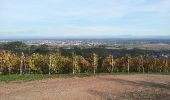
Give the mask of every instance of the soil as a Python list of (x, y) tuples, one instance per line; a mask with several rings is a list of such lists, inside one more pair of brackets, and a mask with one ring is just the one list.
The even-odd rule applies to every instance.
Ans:
[(59, 78), (47, 79), (32, 81), (25, 82), (23, 81), (19, 81), (6, 83), (4, 82), (0, 82), (0, 100), (170, 100), (170, 75), (161, 75), (141, 74), (137, 74), (133, 75), (113, 75), (97, 76), (87, 77)]

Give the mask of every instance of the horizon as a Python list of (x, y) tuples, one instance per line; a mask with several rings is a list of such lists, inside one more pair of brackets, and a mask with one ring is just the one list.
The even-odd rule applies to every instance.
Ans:
[(99, 39), (116, 38), (135, 39), (133, 38), (140, 39), (146, 38), (151, 39), (155, 39), (159, 38), (164, 39), (170, 39), (170, 35), (169, 31), (170, 27), (170, 0), (139, 0), (135, 1), (131, 0), (123, 0), (119, 1), (115, 0), (109, 0), (105, 1), (101, 0), (89, 0), (83, 1), (75, 0), (69, 1), (71, 0), (36, 0), (38, 1), (32, 0), (27, 1), (17, 0), (10, 0), (6, 1), (0, 1), (0, 6), (0, 39), (46, 39)]
[(155, 36), (151, 37), (115, 37), (111, 38), (107, 37), (103, 38), (104, 37), (99, 38), (101, 37), (96, 38), (94, 37), (80, 37), (82, 38), (78, 37), (69, 38), (63, 37), (57, 38), (55, 37), (51, 38), (43, 37), (39, 37), (25, 38), (24, 37), (20, 38), (0, 38), (1, 41), (6, 40), (17, 41), (32, 40), (170, 40), (170, 36), (160, 36), (154, 37)]

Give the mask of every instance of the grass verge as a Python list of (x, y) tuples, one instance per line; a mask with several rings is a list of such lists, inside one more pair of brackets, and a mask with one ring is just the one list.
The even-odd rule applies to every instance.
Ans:
[[(57, 78), (61, 77), (62, 78), (77, 77), (82, 77), (95, 76), (110, 75), (129, 75), (138, 74), (142, 74), (140, 73), (133, 72), (128, 74), (127, 72), (114, 72), (112, 73), (98, 73), (94, 74), (92, 73), (88, 73), (72, 74), (53, 74), (49, 76), (48, 74), (25, 74), (21, 75), (17, 74), (5, 75), (0, 75), (0, 82), (4, 82), (17, 81), (29, 81), (38, 80), (50, 78)], [(147, 74), (157, 74), (170, 75), (170, 74), (158, 73), (148, 72), (150, 73), (144, 73)]]

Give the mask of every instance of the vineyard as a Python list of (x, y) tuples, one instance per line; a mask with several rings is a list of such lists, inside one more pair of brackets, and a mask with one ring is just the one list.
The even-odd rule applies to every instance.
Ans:
[(169, 76), (170, 68), (170, 56), (169, 58), (170, 50), (149, 50), (131, 49), (133, 50), (122, 49), (114, 50), (101, 47), (97, 48), (83, 48), (73, 47), (69, 49), (64, 48), (52, 47), (45, 45), (41, 45), (37, 46), (33, 45), (29, 46), (21, 42), (10, 42), (12, 43), (2, 44), (0, 50), (0, 86), (2, 91), (0, 91), (0, 99), (5, 100), (24, 100), (37, 99), (44, 100), (48, 99), (53, 100), (55, 99), (68, 100), (68, 99), (73, 100), (77, 99), (80, 100), (116, 100), (120, 99), (135, 100), (146, 100), (151, 99), (156, 100), (158, 99), (169, 100), (170, 94), (170, 84)]
[(50, 74), (48, 75), (55, 74), (61, 74), (70, 73), (74, 74), (79, 73), (95, 73), (93, 74), (100, 72), (110, 73), (119, 72), (128, 72), (126, 73), (135, 72), (143, 73), (150, 72), (161, 72), (168, 73), (170, 70), (170, 60), (168, 57), (164, 56), (157, 57), (153, 56), (148, 56), (142, 55), (136, 56), (124, 55), (126, 56), (117, 57), (113, 55), (108, 55), (103, 59), (96, 53), (94, 52), (90, 53), (91, 57), (87, 58), (77, 54), (73, 51), (71, 56), (65, 56), (59, 53), (44, 54), (34, 53), (30, 55), (26, 55), (22, 52), (21, 54), (14, 53), (7, 51), (1, 51), (0, 54), (0, 73), (3, 74), (21, 74), (19, 75), (26, 74)]

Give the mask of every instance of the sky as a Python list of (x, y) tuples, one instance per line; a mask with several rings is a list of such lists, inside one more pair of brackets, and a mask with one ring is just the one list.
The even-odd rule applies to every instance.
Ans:
[(170, 0), (0, 0), (0, 39), (8, 39), (19, 38), (23, 39), (28, 38), (87, 38), (131, 38), (154, 37), (158, 37), (160, 36), (165, 37), (170, 36)]

